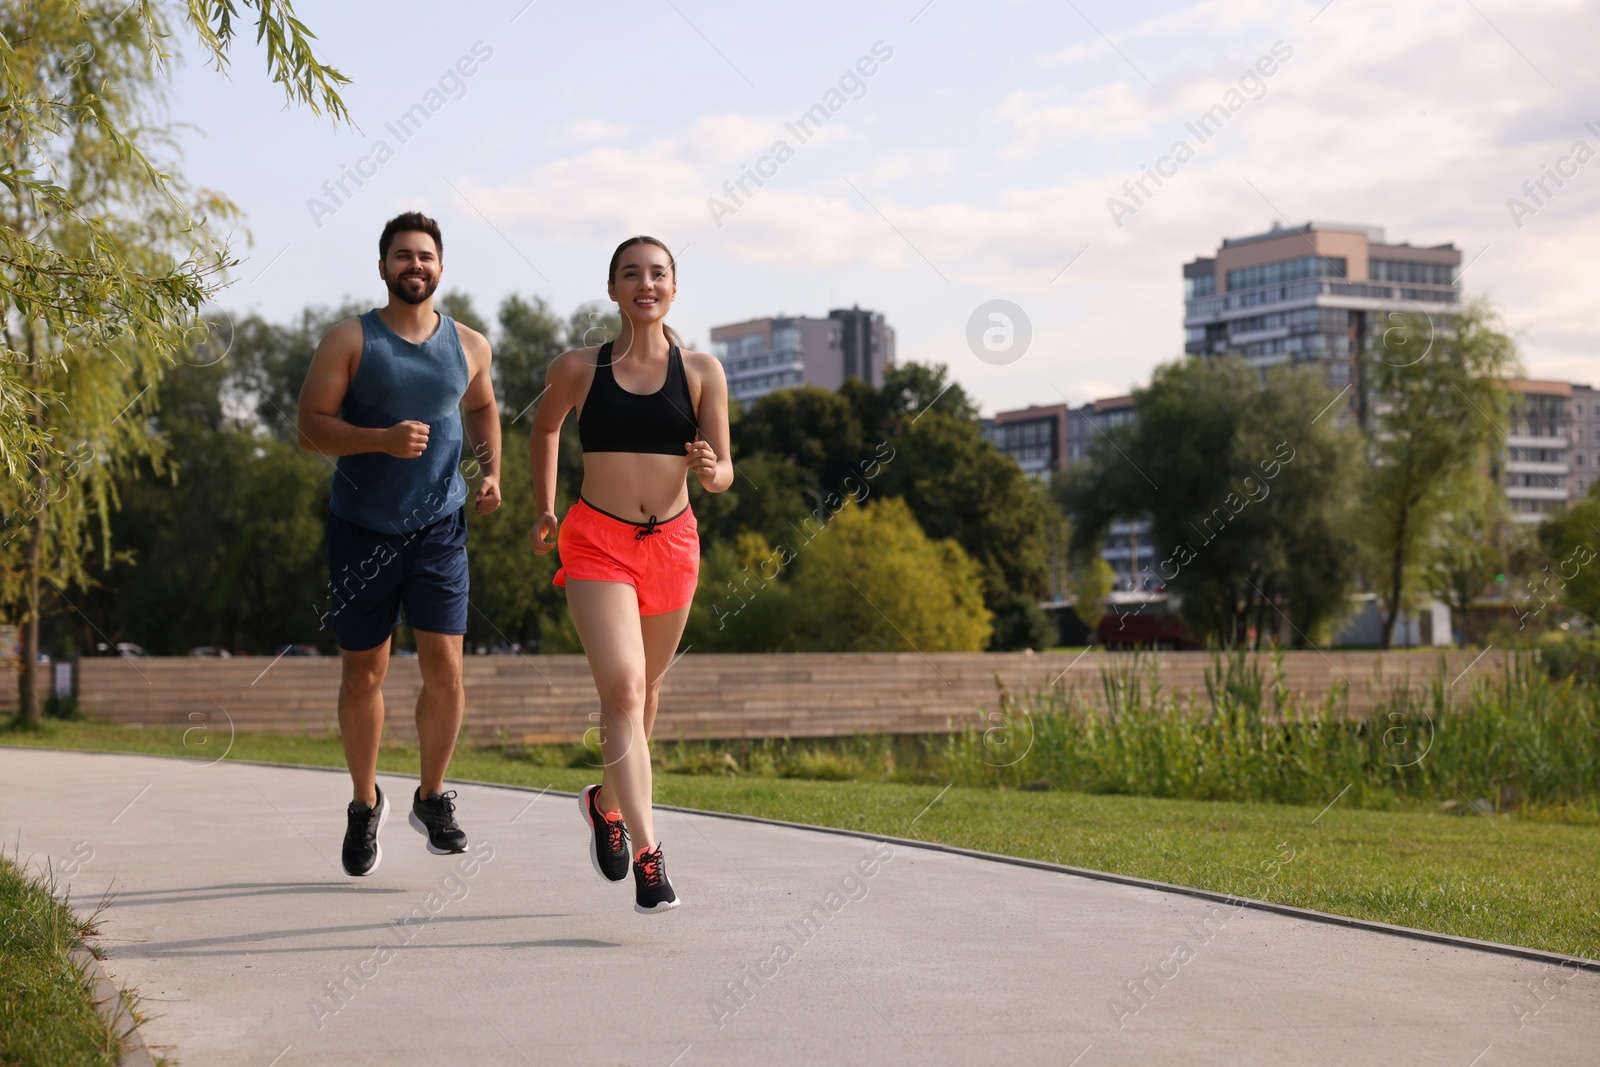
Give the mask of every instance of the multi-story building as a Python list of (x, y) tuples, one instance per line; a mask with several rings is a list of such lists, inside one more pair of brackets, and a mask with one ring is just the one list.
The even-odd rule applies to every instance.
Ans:
[(1012, 457), (1026, 473), (1041, 480), (1048, 479), (1051, 472), (1064, 469), (1069, 461), (1067, 449), (1068, 427), (1077, 412), (1063, 404), (1059, 404), (1000, 412), (991, 419), (982, 420), (982, 434), (1001, 452)]
[(775, 390), (810, 384), (836, 391), (847, 378), (856, 378), (872, 386), (882, 386), (884, 371), (895, 362), (895, 333), (881, 314), (856, 308), (831, 310), (826, 319), (780, 316), (711, 328), (712, 353), (723, 363), (731, 395), (745, 405)]
[(1200, 257), (1182, 267), (1185, 284), (1185, 351), (1194, 357), (1236, 353), (1258, 366), (1295, 362), (1321, 363), (1327, 383), (1336, 391), (1357, 383), (1358, 356), (1392, 327), (1391, 313), (1429, 312), (1458, 303), (1460, 290), (1456, 277), (1462, 254), (1450, 243), (1428, 247), (1386, 243), (1382, 228), (1319, 222), (1288, 228), (1275, 225), (1268, 232), (1224, 240), (1214, 257)]
[[(1111, 428), (1133, 421), (1136, 413), (1131, 395), (1097, 400), (1075, 408), (1064, 405), (1036, 406), (998, 413), (983, 423), (983, 435), (1001, 452), (1011, 456), (1031, 476), (1042, 479), (1085, 459), (1093, 445)], [(1117, 521), (1109, 529), (1101, 554), (1117, 573), (1117, 589), (1151, 588), (1160, 584), (1151, 571), (1154, 555), (1147, 521), (1131, 522)]]
[(1546, 380), (1516, 380), (1509, 383), (1520, 399), (1502, 461), (1502, 480), (1514, 519), (1526, 523), (1537, 523), (1586, 495), (1597, 475), (1596, 466), (1600, 461), (1600, 412), (1596, 408), (1600, 393), (1588, 385)]
[(1534, 524), (1566, 506), (1571, 496), (1572, 388), (1570, 382), (1518, 380), (1508, 383), (1520, 398), (1507, 439), (1501, 478), (1514, 520)]
[(1571, 398), (1571, 434), (1572, 470), (1570, 499), (1574, 502), (1587, 495), (1593, 484), (1600, 476), (1600, 391), (1588, 385), (1573, 384)]

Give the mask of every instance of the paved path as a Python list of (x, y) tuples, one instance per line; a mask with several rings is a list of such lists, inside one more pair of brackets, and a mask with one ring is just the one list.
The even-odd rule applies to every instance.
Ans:
[[(113, 975), (138, 988), (155, 1017), (144, 1030), (152, 1046), (169, 1046), (184, 1067), (385, 1064), (731, 1065), (1220, 1064), (1593, 1065), (1600, 1042), (1600, 977), (1522, 959), (1219, 905), (1173, 893), (823, 833), (671, 812), (657, 814), (683, 907), (665, 916), (639, 916), (631, 910), (632, 883), (603, 884), (589, 865), (575, 800), (487, 786), (460, 786), (459, 813), (475, 844), (476, 863), (429, 855), (400, 813), (385, 827), (383, 865), (370, 879), (347, 879), (337, 867), (347, 779), (319, 771), (0, 748), (0, 838), (37, 862), (48, 860), (83, 905), (116, 888), (103, 924)], [(391, 797), (409, 795), (404, 779), (383, 777)]]

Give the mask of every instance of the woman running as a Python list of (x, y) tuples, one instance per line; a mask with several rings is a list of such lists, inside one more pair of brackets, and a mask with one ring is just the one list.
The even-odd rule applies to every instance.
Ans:
[[(678, 336), (663, 320), (676, 294), (675, 263), (664, 243), (640, 235), (623, 242), (611, 256), (607, 292), (620, 308), (621, 330), (616, 342), (561, 353), (548, 367), (545, 391), (534, 417), (529, 456), (538, 517), (529, 539), (539, 555), (558, 547), (561, 564), (553, 584), (562, 585), (601, 700), (602, 785), (583, 789), (579, 804), (590, 831), (590, 855), (598, 872), (611, 882), (625, 879), (631, 855), (638, 912), (667, 911), (680, 903), (667, 877), (652, 819), (652, 776), (648, 740), (656, 717), (660, 685), (684, 629), (700, 568), (697, 523), (689, 504), (687, 473), (692, 472), (708, 492), (721, 492), (732, 484), (725, 373), (710, 354), (680, 351)], [(562, 523), (554, 513), (559, 431), (568, 411), (576, 406), (584, 462), (583, 487)]]

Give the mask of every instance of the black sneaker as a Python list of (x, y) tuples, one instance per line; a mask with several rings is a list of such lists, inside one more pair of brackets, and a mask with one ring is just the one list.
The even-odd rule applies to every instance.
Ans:
[(583, 816), (591, 829), (589, 850), (592, 862), (599, 875), (612, 882), (625, 880), (629, 865), (626, 827), (621, 819), (609, 820), (598, 810), (594, 799), (599, 790), (599, 786), (589, 786), (582, 791), (579, 798)]
[(347, 807), (347, 831), (343, 842), (342, 863), (347, 874), (354, 876), (365, 876), (375, 869), (381, 861), (381, 846), (378, 840), (378, 835), (389, 814), (389, 802), (380, 789), (376, 787), (377, 805), (352, 802)]
[(465, 852), (467, 845), (467, 835), (457, 824), (454, 817), (454, 799), (457, 795), (454, 790), (442, 793), (431, 793), (427, 798), (423, 798), (419, 787), (414, 794), (412, 809), (409, 818), (410, 825), (428, 839), (428, 851), (436, 855), (447, 855)]
[(653, 851), (641, 851), (631, 864), (636, 884), (636, 896), (635, 911), (646, 914), (665, 911), (678, 907), (680, 902), (666, 874), (661, 848), (659, 842)]

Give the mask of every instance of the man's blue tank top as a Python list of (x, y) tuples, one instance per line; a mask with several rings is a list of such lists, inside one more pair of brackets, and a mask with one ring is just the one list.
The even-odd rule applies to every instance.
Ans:
[(364, 334), (363, 354), (340, 409), (340, 417), (354, 426), (382, 429), (408, 420), (428, 423), (430, 430), (428, 446), (420, 457), (405, 459), (378, 452), (338, 457), (330, 504), (331, 512), (347, 521), (383, 533), (413, 532), (452, 515), (467, 499), (467, 487), (459, 469), (463, 439), (460, 404), (471, 377), (453, 318), (440, 314), (436, 332), (420, 345), (409, 341), (389, 329), (374, 310), (360, 315)]

